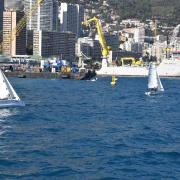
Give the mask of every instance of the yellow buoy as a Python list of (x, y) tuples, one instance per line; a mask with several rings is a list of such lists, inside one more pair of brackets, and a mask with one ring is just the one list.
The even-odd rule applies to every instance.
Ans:
[(116, 85), (117, 78), (116, 78), (113, 74), (111, 84), (112, 86)]

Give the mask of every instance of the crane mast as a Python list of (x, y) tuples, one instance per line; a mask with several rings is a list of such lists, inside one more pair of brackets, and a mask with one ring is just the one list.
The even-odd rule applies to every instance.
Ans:
[(102, 62), (102, 66), (107, 66), (107, 60), (110, 52), (110, 48), (107, 46), (104, 35), (101, 25), (101, 24), (98, 18), (94, 17), (90, 19), (83, 22), (81, 23), (86, 26), (91, 26), (89, 25), (93, 22), (95, 22), (95, 27), (96, 25), (97, 32), (99, 36), (99, 40), (102, 50), (103, 61)]
[[(12, 42), (16, 36), (17, 35), (18, 37), (18, 35), (26, 25), (26, 22), (32, 17), (33, 13), (35, 13), (38, 8), (38, 6), (39, 6), (45, 1), (43, 0), (37, 0), (35, 4), (33, 5), (31, 10), (25, 14), (19, 22), (18, 22), (17, 26), (13, 29), (12, 30), (8, 35), (4, 37), (3, 41), (9, 42)], [(3, 44), (3, 42), (0, 45), (0, 50), (2, 50)]]

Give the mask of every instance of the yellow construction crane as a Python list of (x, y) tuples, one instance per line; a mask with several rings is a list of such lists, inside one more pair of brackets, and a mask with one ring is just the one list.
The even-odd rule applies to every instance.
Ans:
[(98, 18), (94, 17), (90, 19), (81, 23), (86, 26), (91, 26), (91, 23), (94, 22), (97, 30), (97, 32), (99, 36), (99, 40), (102, 50), (102, 54), (104, 61), (105, 59), (107, 64), (107, 60), (110, 52), (110, 48), (111, 47), (107, 46), (104, 35), (101, 25), (100, 20)]
[[(17, 35), (18, 37), (18, 35), (26, 25), (26, 21), (27, 23), (32, 16), (34, 12), (35, 13), (38, 8), (44, 1), (45, 0), (37, 0), (33, 5), (31, 10), (28, 12), (26, 12), (26, 13), (18, 23), (16, 27), (13, 29), (12, 30), (6, 37), (3, 37), (3, 41), (5, 42), (5, 41), (11, 43), (14, 39)], [(2, 50), (3, 44), (3, 42), (0, 45), (0, 50)]]

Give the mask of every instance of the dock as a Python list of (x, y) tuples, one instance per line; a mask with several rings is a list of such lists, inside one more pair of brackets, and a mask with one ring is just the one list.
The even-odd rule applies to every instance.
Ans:
[(44, 72), (26, 72), (18, 71), (14, 71), (12, 72), (5, 72), (5, 74), (7, 77), (11, 77), (26, 78), (37, 78), (54, 79), (69, 79), (80, 80), (84, 80), (93, 78), (93, 77), (97, 75), (93, 72), (89, 71), (86, 73), (71, 73), (73, 72), (68, 73), (64, 73), (56, 72), (58, 73)]

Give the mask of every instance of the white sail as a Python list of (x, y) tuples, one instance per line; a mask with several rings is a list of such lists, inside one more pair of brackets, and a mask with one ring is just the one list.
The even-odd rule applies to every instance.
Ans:
[(157, 72), (156, 66), (155, 63), (150, 63), (149, 68), (149, 73), (148, 82), (148, 86), (149, 92), (145, 92), (146, 95), (150, 95), (157, 94), (159, 90), (160, 91), (164, 91), (164, 89), (162, 85), (161, 81)]
[(9, 99), (10, 98), (10, 94), (8, 88), (8, 87), (4, 78), (3, 72), (0, 70), (0, 100), (5, 99)]
[(148, 89), (157, 89), (158, 88), (158, 84), (157, 73), (155, 63), (150, 63), (149, 68), (148, 83)]
[(164, 91), (164, 89), (158, 74), (157, 75), (158, 87), (158, 91)]
[(0, 108), (16, 107), (21, 106), (25, 106), (25, 103), (22, 101), (20, 99), (10, 83), (3, 72), (0, 69)]
[(12, 99), (19, 100), (21, 99), (19, 97), (12, 86), (4, 74), (3, 75), (5, 80), (9, 91), (9, 93)]

